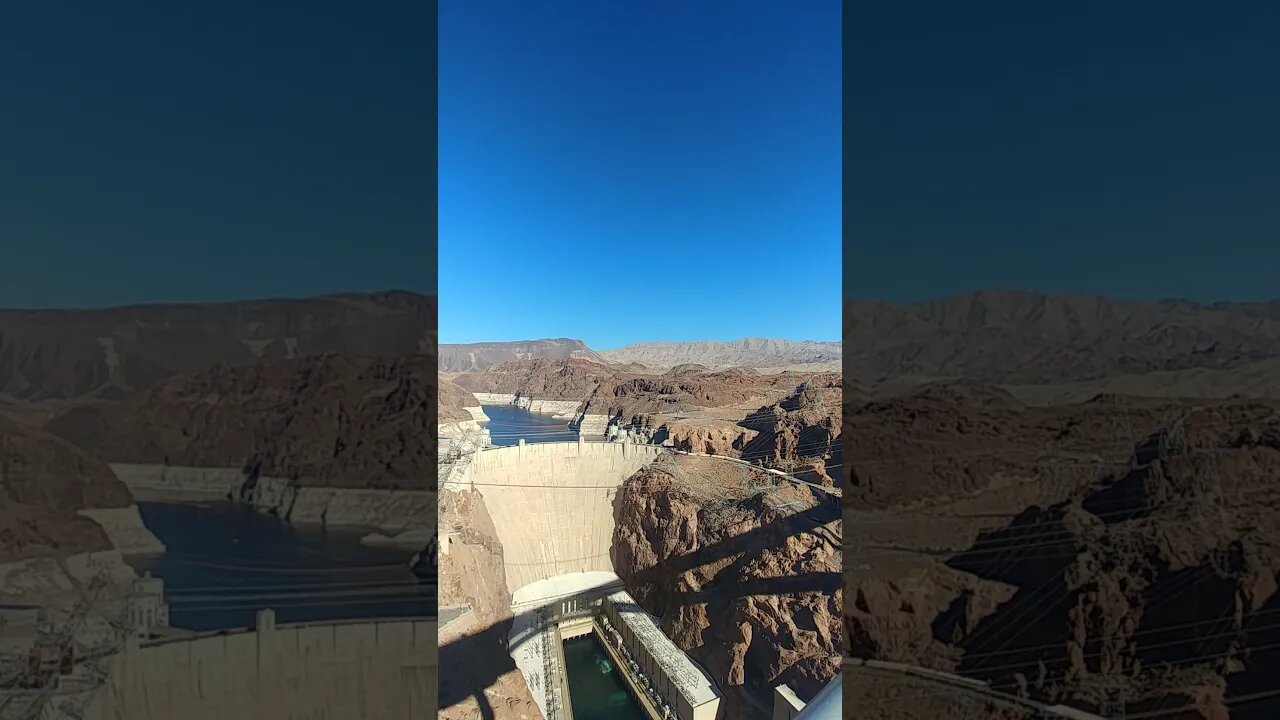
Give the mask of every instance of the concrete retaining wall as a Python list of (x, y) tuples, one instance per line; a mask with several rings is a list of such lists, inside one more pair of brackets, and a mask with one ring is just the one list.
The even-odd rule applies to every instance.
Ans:
[(109, 660), (109, 684), (97, 694), (86, 715), (87, 720), (220, 720), (338, 719), (395, 720), (436, 716), (438, 671), (436, 623), (425, 621), (388, 621), (273, 627), (266, 623), (260, 629), (130, 648)]
[(566, 573), (613, 570), (609, 555), (614, 526), (613, 496), (622, 482), (663, 452), (659, 447), (618, 443), (561, 442), (529, 444), (487, 449), (474, 454), (471, 464), (458, 476), (455, 488), (479, 490), (503, 547), (508, 587), (513, 591), (530, 583)]

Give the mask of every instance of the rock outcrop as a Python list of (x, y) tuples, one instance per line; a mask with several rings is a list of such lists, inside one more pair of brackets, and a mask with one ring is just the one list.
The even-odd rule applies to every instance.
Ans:
[(81, 513), (94, 510), (130, 513), (132, 500), (126, 487), (116, 478), (107, 465), (65, 441), (40, 430), (0, 418), (0, 563), (20, 559), (112, 550), (114, 545), (103, 526)]
[(481, 494), (475, 491), (449, 491), (440, 497), (439, 512), (442, 541), (449, 543), (440, 563), (440, 584), (438, 595), (440, 606), (467, 605), (480, 623), (487, 625), (510, 620), (511, 594), (507, 587), (503, 559), (503, 550)]
[(522, 676), (507, 651), (506, 642), (512, 621), (511, 600), (503, 565), (503, 551), (481, 493), (448, 491), (440, 496), (440, 542), (449, 544), (440, 562), (438, 599), (440, 607), (465, 606), (470, 609), (460, 618), (441, 627), (439, 656), (441, 671), (439, 720), (466, 720), (481, 717), (541, 719), (541, 714)]
[(639, 374), (581, 360), (539, 360), (506, 362), (484, 371), (459, 375), (452, 379), (461, 387), (474, 393), (516, 395), (525, 403), (544, 401), (568, 401), (577, 403), (577, 416), (596, 415), (617, 420), (624, 424), (656, 431), (659, 424), (653, 418), (660, 415), (670, 416), (705, 408), (729, 408), (748, 403), (770, 403), (778, 401), (793, 391), (799, 383), (810, 376), (797, 373), (759, 374), (739, 370), (705, 371), (694, 368), (675, 374)]
[(441, 379), (439, 383), (438, 394), (438, 420), (439, 424), (473, 421), (477, 419), (471, 408), (480, 408), (480, 402), (472, 393), (462, 388), (449, 380)]
[(1280, 499), (1280, 404), (1245, 400), (1181, 402), (1101, 397), (1076, 406), (1026, 407), (1004, 394), (979, 388), (933, 387), (899, 399), (867, 402), (848, 414), (845, 433), (856, 448), (846, 500), (853, 515), (847, 587), (846, 637), (852, 655), (919, 664), (983, 679), (999, 688), (1087, 708), (1098, 708), (1104, 688), (1122, 689), (1130, 712), (1183, 707), (1195, 717), (1226, 717), (1225, 697), (1257, 689), (1280, 669), (1280, 635), (1266, 614), (1280, 603), (1280, 529), (1271, 520), (1269, 506)]
[(243, 467), (248, 474), (286, 478), (302, 486), (415, 490), (434, 490), (436, 373), (429, 355), (413, 355), (391, 360), (362, 360), (333, 356), (262, 362), (240, 367), (220, 366), (200, 374), (172, 378), (125, 400), (75, 408), (49, 422), (47, 429), (111, 462), (206, 467)]
[(669, 445), (677, 450), (714, 455), (737, 457), (758, 433), (730, 421), (686, 420), (678, 420), (665, 423), (654, 436), (652, 441)]
[(740, 424), (757, 432), (742, 450), (742, 459), (793, 472), (806, 480), (830, 486), (835, 484), (840, 474), (843, 447), (841, 441), (842, 383), (839, 374), (821, 374), (806, 379), (790, 395), (778, 402), (755, 411)]
[(771, 704), (770, 693), (776, 684), (786, 682), (807, 700), (840, 670), (841, 639), (839, 510), (821, 494), (740, 465), (696, 458), (678, 458), (658, 463), (627, 480), (615, 500), (616, 529), (611, 553), (615, 569), (644, 608), (661, 619), (664, 631), (709, 671), (725, 693), (727, 718), (757, 717)]

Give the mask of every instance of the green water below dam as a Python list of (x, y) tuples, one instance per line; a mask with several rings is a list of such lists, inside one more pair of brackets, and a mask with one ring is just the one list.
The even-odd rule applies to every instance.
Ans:
[(572, 712), (575, 720), (645, 720), (645, 713), (631, 693), (619, 669), (615, 667), (613, 660), (594, 633), (565, 640), (563, 646)]

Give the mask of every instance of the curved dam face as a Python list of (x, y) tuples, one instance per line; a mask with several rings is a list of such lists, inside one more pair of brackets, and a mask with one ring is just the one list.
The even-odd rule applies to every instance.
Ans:
[(432, 717), (436, 714), (438, 663), (435, 621), (401, 620), (279, 626), (266, 622), (256, 629), (129, 646), (109, 660), (107, 684), (87, 707), (86, 720), (225, 720), (275, 720), (279, 718), (361, 718), (365, 720), (396, 720)]
[(618, 443), (578, 442), (522, 444), (477, 452), (458, 486), (479, 490), (503, 548), (507, 587), (513, 592), (529, 584), (563, 574), (613, 570), (609, 554), (614, 528), (613, 499), (622, 482), (664, 452), (657, 446)]

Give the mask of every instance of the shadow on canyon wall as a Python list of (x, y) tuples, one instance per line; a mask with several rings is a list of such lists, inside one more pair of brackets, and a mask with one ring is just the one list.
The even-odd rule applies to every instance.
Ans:
[[(474, 697), (484, 720), (496, 720), (497, 714), (484, 691), (505, 674), (517, 669), (509, 653), (527, 639), (518, 637), (514, 643), (508, 643), (510, 628), (517, 619), (533, 615), (560, 598), (548, 598), (549, 602), (493, 624), (439, 648), (439, 664), (441, 671), (439, 706), (442, 710)], [(841, 517), (842, 510), (837, 497), (833, 502), (825, 502), (819, 506), (759, 527), (714, 545), (701, 548), (696, 552), (675, 557), (664, 563), (664, 568), (686, 570), (712, 563), (750, 550), (762, 548), (762, 543), (775, 542), (780, 533), (788, 536), (803, 533), (816, 533), (819, 526)], [(842, 575), (836, 571), (763, 579), (677, 595), (670, 600), (684, 604), (723, 601), (762, 595), (782, 595), (807, 592), (836, 593), (842, 586)], [(468, 668), (468, 682), (446, 682), (446, 674), (452, 669)], [(724, 683), (724, 678), (713, 678), (718, 687)], [(655, 577), (641, 572), (637, 577)]]

